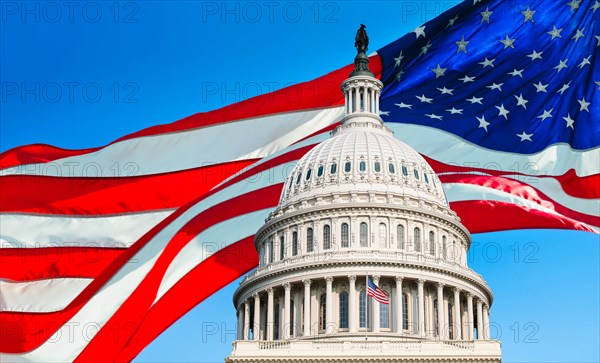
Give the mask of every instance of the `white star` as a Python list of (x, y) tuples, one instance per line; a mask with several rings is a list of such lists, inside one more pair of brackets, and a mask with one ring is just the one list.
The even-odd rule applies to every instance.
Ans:
[(393, 104), (399, 107), (400, 108), (405, 108), (412, 109), (412, 105), (410, 104), (406, 104), (402, 102), (401, 103), (397, 104), (399, 103)]
[(529, 5), (525, 11), (521, 11), (521, 13), (524, 17), (524, 23), (528, 21), (531, 21), (533, 24), (534, 22), (533, 15), (534, 15), (536, 11), (531, 11)]
[(526, 105), (529, 101), (523, 98), (522, 93), (518, 96), (514, 96), (517, 100), (517, 106), (521, 106), (525, 109), (526, 109)]
[(486, 21), (489, 25), (490, 21), (490, 16), (494, 13), (489, 11), (489, 7), (490, 6), (486, 7), (486, 11), (484, 12), (480, 12), (482, 18), (480, 22), (480, 24), (484, 21)]
[(570, 6), (572, 12), (580, 6), (581, 0), (572, 0), (571, 3), (568, 3), (567, 6)]
[(426, 55), (428, 51), (431, 46), (431, 44), (429, 40), (428, 43), (426, 45), (421, 48), (421, 53), (419, 54), (423, 56)]
[(404, 70), (401, 70), (396, 74), (395, 79), (396, 81), (400, 81), (401, 78), (405, 72)]
[(496, 59), (488, 60), (488, 58), (484, 58), (486, 59), (482, 62), (477, 63), (483, 66), (483, 68), (484, 68), (488, 66), (491, 66), (493, 69), (494, 65), (493, 63), (495, 60)]
[(429, 98), (427, 98), (424, 94), (421, 96), (417, 96), (415, 97), (421, 101), (421, 102), (428, 103), (432, 103), (433, 99)]
[(473, 6), (474, 5), (482, 1), (483, 0), (474, 0), (473, 2)]
[(417, 28), (412, 32), (416, 34), (416, 35), (417, 40), (420, 36), (424, 36), (422, 37), (426, 38), (426, 35), (424, 30), (426, 26), (422, 26)]
[(583, 37), (586, 35), (582, 31), (586, 29), (584, 28), (576, 30), (576, 34), (570, 39), (574, 39), (577, 42), (579, 38)]
[(596, 47), (600, 47), (600, 35), (598, 36), (593, 36), (597, 39), (597, 43)]
[(554, 110), (552, 109), (548, 110), (544, 110), (543, 114), (537, 117), (538, 118), (539, 118), (543, 121), (548, 118), (552, 118), (553, 117), (551, 113)]
[(512, 76), (515, 77), (513, 76), (518, 76), (522, 78), (523, 78), (522, 71), (523, 73), (524, 69), (519, 70), (515, 69), (511, 72), (507, 73), (507, 74)]
[(499, 111), (499, 115), (497, 116), (503, 116), (507, 121), (507, 116), (510, 112), (504, 108), (503, 104), (500, 105), (502, 106), (495, 106)]
[(440, 77), (445, 76), (444, 72), (448, 69), (446, 68), (441, 68), (439, 63), (438, 63), (436, 68), (432, 68), (431, 71), (436, 74), (436, 79)]
[(395, 67), (398, 67), (401, 63), (404, 57), (403, 55), (403, 51), (401, 51), (398, 57), (394, 58), (395, 62)]
[(390, 111), (387, 111), (379, 110), (379, 115), (388, 116), (389, 116)]
[(487, 133), (487, 126), (491, 124), (490, 123), (486, 121), (485, 117), (483, 114), (480, 119), (480, 117), (476, 117), (476, 118), (479, 122), (479, 124), (478, 128), (483, 128)]
[(567, 116), (562, 118), (567, 122), (566, 128), (570, 128), (574, 129), (573, 123), (574, 125), (574, 121), (571, 117), (569, 112)]
[(546, 33), (552, 36), (552, 40), (553, 40), (558, 37), (558, 38), (562, 38), (560, 33), (564, 29), (562, 28), (558, 29), (554, 26), (553, 25), (553, 30)]
[(542, 59), (542, 57), (543, 51), (538, 53), (538, 52), (534, 50), (531, 54), (527, 55), (527, 57), (531, 58), (531, 61), (534, 61), (536, 59)]
[(594, 5), (591, 8), (593, 11), (594, 14), (596, 10), (600, 8), (600, 1), (595, 1)]
[(515, 134), (521, 139), (520, 141), (522, 142), (527, 140), (528, 141), (532, 142), (531, 137), (534, 135), (532, 134), (526, 134), (524, 130), (522, 133), (523, 134)]
[(476, 77), (470, 77), (466, 75), (464, 77), (459, 79), (460, 80), (464, 82), (462, 83), (465, 83), (474, 82), (475, 78)]
[(504, 49), (510, 47), (514, 49), (514, 45), (513, 44), (516, 39), (510, 39), (507, 34), (504, 40), (500, 40), (501, 43), (504, 44)]
[(589, 65), (591, 64), (589, 60), (591, 57), (591, 55), (589, 56), (588, 57), (583, 59), (582, 61), (578, 66), (578, 68), (582, 69), (585, 65)]
[(558, 73), (563, 69), (567, 67), (566, 61), (567, 63), (568, 59), (564, 59), (566, 60), (562, 60), (558, 63), (560, 64), (553, 68), (556, 69), (557, 69), (557, 73)]
[(458, 20), (459, 16), (457, 13), (454, 18), (450, 19), (447, 26), (446, 27), (446, 28), (451, 27), (452, 27), (457, 20)]
[(478, 98), (474, 96), (471, 98), (466, 100), (472, 103), (470, 104), (476, 104), (474, 103), (482, 104), (482, 102), (480, 102), (484, 99), (482, 98)]
[(452, 114), (462, 114), (463, 109), (457, 109), (453, 107), (451, 108), (453, 109), (446, 109), (446, 111), (450, 112)]
[(559, 93), (562, 95), (569, 87), (570, 89), (570, 85), (571, 81), (568, 82), (570, 83), (567, 83), (563, 84), (562, 88), (558, 91), (556, 92)]
[(590, 112), (588, 107), (591, 103), (590, 102), (586, 102), (585, 97), (583, 97), (582, 100), (577, 100), (580, 105), (580, 111), (586, 110), (588, 113)]
[(600, 81), (595, 81), (595, 84), (598, 85), (598, 89), (600, 90)]
[(441, 93), (442, 94), (446, 94), (453, 95), (453, 89), (449, 89), (445, 87), (441, 88), (437, 88)]
[(460, 41), (456, 41), (455, 44), (456, 44), (458, 48), (456, 53), (463, 52), (466, 54), (467, 52), (466, 46), (468, 45), (469, 41), (465, 41), (464, 36), (465, 35), (463, 35)]
[(503, 83), (498, 84), (494, 83), (492, 85), (488, 86), (485, 87), (490, 88), (490, 90), (492, 90), (496, 89), (500, 91), (502, 91), (501, 86), (502, 88)]
[(442, 120), (443, 118), (443, 116), (439, 116), (434, 114), (425, 114), (425, 116), (430, 117), (428, 118)]
[(547, 92), (546, 87), (547, 89), (548, 84), (545, 84), (545, 85), (540, 82), (536, 85), (537, 84), (533, 84), (536, 88), (536, 93), (543, 92)]

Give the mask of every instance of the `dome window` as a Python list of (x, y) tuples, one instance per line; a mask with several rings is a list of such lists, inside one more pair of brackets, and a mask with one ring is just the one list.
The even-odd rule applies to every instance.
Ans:
[(393, 163), (389, 163), (388, 168), (388, 169), (391, 174), (395, 174), (395, 167)]
[(337, 164), (335, 163), (333, 163), (330, 168), (330, 174), (335, 174), (337, 170)]
[(300, 184), (302, 173), (299, 173), (297, 177), (296, 184)]
[(359, 164), (359, 169), (362, 173), (363, 172), (366, 170), (366, 163), (363, 161), (362, 160)]
[(417, 169), (414, 169), (414, 175), (417, 180), (419, 180), (419, 173)]
[(404, 164), (402, 167), (402, 174), (406, 177), (408, 174), (407, 168)]
[(425, 182), (426, 182), (428, 185), (429, 181), (428, 177), (426, 173), (423, 174)]
[(312, 173), (312, 169), (308, 169), (306, 175), (306, 180), (310, 180)]
[(324, 169), (323, 165), (319, 165), (317, 173), (317, 176), (320, 177), (323, 175)]
[(346, 172), (350, 172), (351, 170), (351, 163), (350, 161), (346, 161), (345, 165), (344, 166), (344, 171)]
[(376, 161), (374, 165), (375, 172), (381, 172), (381, 163), (378, 161)]

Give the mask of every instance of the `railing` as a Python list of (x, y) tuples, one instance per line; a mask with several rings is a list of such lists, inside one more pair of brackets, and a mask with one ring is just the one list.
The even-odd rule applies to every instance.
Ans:
[(278, 350), (285, 349), (289, 349), (290, 347), (290, 342), (288, 341), (259, 341), (259, 344), (258, 349), (261, 350), (270, 350), (274, 349)]

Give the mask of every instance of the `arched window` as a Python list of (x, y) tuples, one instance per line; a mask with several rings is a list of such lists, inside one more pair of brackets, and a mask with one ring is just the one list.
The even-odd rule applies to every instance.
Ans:
[(331, 247), (331, 229), (329, 225), (325, 225), (323, 229), (323, 249), (326, 250), (330, 249)]
[(359, 324), (360, 328), (366, 328), (367, 326), (367, 316), (366, 312), (367, 308), (367, 298), (365, 290), (364, 289), (360, 292), (359, 299)]
[(345, 165), (344, 166), (344, 171), (346, 172), (350, 172), (351, 170), (351, 161), (346, 161)]
[(388, 166), (389, 173), (394, 174), (395, 174), (395, 167), (393, 163), (389, 163)]
[(274, 316), (274, 340), (278, 340), (279, 339), (280, 325), (280, 305), (278, 304), (275, 305)]
[(430, 255), (434, 256), (435, 254), (435, 235), (433, 231), (430, 231), (429, 234), (429, 251)]
[(319, 305), (319, 329), (321, 330), (325, 330), (327, 322), (326, 321), (326, 296), (327, 295), (323, 294), (320, 296)]
[(335, 163), (331, 164), (330, 170), (330, 174), (335, 174), (337, 170), (337, 165), (338, 164)]
[(378, 239), (379, 247), (383, 248), (387, 247), (387, 228), (386, 224), (382, 223), (380, 223), (378, 227)]
[(397, 227), (397, 245), (398, 249), (404, 250), (405, 246), (405, 237), (404, 232), (405, 234), (404, 227), (404, 226), (400, 224), (398, 224)]
[(300, 184), (302, 173), (300, 173), (302, 172), (298, 173), (297, 177), (296, 184)]
[(312, 228), (308, 228), (307, 230), (306, 243), (307, 252), (313, 252), (314, 248), (313, 239), (313, 230)]
[(446, 236), (443, 236), (442, 239), (442, 255), (443, 259), (446, 259), (447, 257), (447, 240)]
[(375, 172), (381, 172), (381, 163), (378, 161), (377, 160), (374, 164), (374, 168)]
[(360, 161), (359, 166), (359, 171), (364, 172), (366, 169), (366, 162), (364, 161)]
[(272, 263), (274, 260), (275, 253), (274, 248), (274, 242), (272, 238), (269, 242), (268, 248), (269, 258), (269, 263)]
[(341, 226), (341, 247), (349, 247), (349, 227), (347, 223), (343, 223)]
[(419, 180), (419, 173), (417, 169), (415, 169), (417, 168), (413, 169), (414, 175), (417, 180)]
[(425, 182), (426, 182), (428, 185), (429, 181), (428, 177), (426, 173), (423, 174)]
[(403, 302), (402, 311), (402, 329), (404, 330), (408, 330), (408, 325), (409, 327), (408, 320), (408, 296), (405, 292), (402, 295)]
[(368, 247), (368, 228), (367, 223), (363, 222), (360, 225), (359, 229), (360, 235), (360, 246), (363, 247)]
[(296, 231), (295, 230), (292, 234), (292, 255), (295, 256), (298, 254), (298, 232)]
[(420, 252), (421, 250), (421, 232), (419, 227), (415, 227), (414, 230), (414, 248), (415, 252)]
[(323, 175), (324, 169), (323, 165), (319, 165), (317, 173), (317, 177), (321, 177)]
[(280, 237), (280, 258), (278, 259), (283, 260), (285, 257), (285, 240), (283, 235), (281, 236)]
[[(390, 327), (390, 304), (380, 304), (380, 328), (387, 329), (391, 328)], [(389, 297), (389, 292), (384, 290), (388, 295)]]
[(402, 165), (402, 173), (405, 177), (408, 176), (408, 171), (406, 166), (404, 165)]
[(348, 327), (348, 292), (344, 291), (339, 294), (339, 327), (342, 329), (347, 329)]
[(306, 178), (305, 178), (307, 181), (310, 180), (312, 173), (312, 169), (308, 169), (306, 174)]

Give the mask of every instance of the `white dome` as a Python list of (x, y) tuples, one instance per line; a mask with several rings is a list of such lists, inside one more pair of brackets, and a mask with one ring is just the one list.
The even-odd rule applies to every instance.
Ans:
[(332, 138), (318, 145), (305, 155), (296, 165), (287, 180), (280, 199), (279, 207), (301, 200), (334, 193), (378, 193), (391, 194), (400, 198), (409, 197), (433, 203), (443, 208), (448, 207), (441, 183), (433, 170), (421, 155), (404, 143), (396, 139), (388, 128), (377, 123), (352, 120), (337, 128), (332, 134)]

